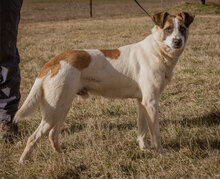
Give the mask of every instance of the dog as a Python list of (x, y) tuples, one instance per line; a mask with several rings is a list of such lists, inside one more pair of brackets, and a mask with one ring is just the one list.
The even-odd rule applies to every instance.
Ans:
[(19, 160), (21, 163), (28, 159), (33, 149), (42, 136), (49, 133), (49, 139), (55, 152), (61, 152), (58, 140), (59, 132), (73, 100), (76, 95), (80, 95), (84, 98), (88, 98), (90, 94), (99, 95), (109, 98), (133, 98), (137, 99), (138, 109), (138, 139), (140, 148), (143, 150), (149, 149), (146, 141), (146, 137), (149, 128), (151, 136), (151, 147), (154, 147), (159, 152), (163, 153), (160, 134), (158, 115), (158, 106), (161, 93), (170, 81), (173, 75), (173, 69), (184, 49), (189, 33), (189, 25), (194, 21), (194, 16), (186, 12), (181, 12), (176, 15), (171, 15), (167, 12), (162, 12), (154, 15), (152, 19), (155, 24), (150, 35), (146, 37), (143, 41), (115, 49), (107, 50), (73, 50), (65, 52), (53, 58), (44, 65), (36, 79), (32, 88), (27, 98), (20, 109), (15, 116), (15, 123), (29, 115), (40, 105), (42, 115), (42, 119), (40, 124), (34, 133), (29, 137), (24, 151)]

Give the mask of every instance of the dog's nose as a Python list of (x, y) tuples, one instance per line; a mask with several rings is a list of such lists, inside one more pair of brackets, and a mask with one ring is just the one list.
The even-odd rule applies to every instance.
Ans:
[(182, 44), (182, 40), (180, 39), (174, 39), (173, 42), (176, 47), (180, 47)]

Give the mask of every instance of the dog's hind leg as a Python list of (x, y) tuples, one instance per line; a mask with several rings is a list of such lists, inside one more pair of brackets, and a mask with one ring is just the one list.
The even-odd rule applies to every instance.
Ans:
[(44, 82), (42, 88), (42, 94), (41, 101), (40, 105), (42, 114), (42, 120), (39, 126), (35, 132), (29, 137), (26, 147), (20, 159), (21, 163), (28, 158), (39, 140), (46, 134), (50, 131), (49, 137), (51, 142), (54, 149), (58, 151), (60, 150), (58, 140), (58, 135), (62, 124), (68, 112), (71, 105), (73, 99), (76, 94), (82, 87), (80, 83), (80, 78), (81, 72), (74, 68), (67, 63), (63, 62), (61, 64), (61, 68), (56, 76), (51, 78), (50, 76), (44, 78)]
[(54, 151), (59, 152), (61, 152), (61, 149), (59, 143), (58, 136), (59, 138), (60, 129), (62, 124), (58, 123), (57, 125), (50, 130), (49, 135), (49, 139), (54, 150)]
[[(49, 110), (44, 110), (43, 112), (45, 116), (49, 116), (53, 115), (53, 118), (51, 122), (53, 125), (49, 133), (49, 139), (53, 148), (56, 152), (61, 152), (60, 146), (58, 141), (60, 130), (62, 126), (68, 112), (72, 103), (73, 99), (74, 98), (81, 87), (80, 80), (80, 75), (81, 74), (76, 71), (73, 72), (75, 73), (71, 75), (71, 83), (67, 82), (62, 85), (62, 88), (57, 88), (57, 90), (52, 92), (48, 91), (47, 97), (48, 97), (47, 101), (45, 105), (51, 104), (48, 107)], [(52, 96), (56, 96), (51, 98), (51, 93), (55, 93)], [(44, 107), (42, 107), (42, 109), (47, 109)], [(53, 107), (50, 106), (52, 105)]]
[[(60, 131), (61, 128), (68, 112), (72, 103), (72, 101), (76, 93), (76, 90), (71, 90), (71, 96), (69, 92), (64, 93), (58, 102), (57, 107), (56, 105), (56, 110), (54, 110), (53, 115), (54, 113), (53, 125), (53, 129), (52, 127), (49, 133), (49, 139), (53, 148), (56, 152), (61, 152), (60, 146), (59, 143), (58, 138)], [(75, 93), (73, 92), (75, 91)]]
[(70, 103), (68, 107), (66, 103), (66, 111), (67, 111), (64, 115), (63, 113), (63, 116), (59, 115), (55, 118), (57, 118), (56, 120), (57, 122), (54, 127), (50, 130), (49, 135), (49, 139), (51, 143), (52, 147), (55, 150), (53, 151), (60, 152), (61, 152), (61, 149), (59, 143), (59, 136), (60, 130), (62, 126), (64, 121), (67, 114), (67, 113), (69, 110), (71, 103)]
[(40, 124), (36, 130), (28, 139), (28, 141), (24, 150), (24, 151), (21, 156), (19, 162), (22, 163), (29, 158), (30, 155), (35, 146), (40, 139), (42, 137), (51, 129), (51, 125), (48, 123), (43, 119)]
[[(35, 132), (29, 137), (26, 147), (20, 159), (21, 164), (24, 160), (27, 160), (30, 155), (30, 154), (37, 143), (40, 139), (42, 137), (49, 132), (49, 138), (53, 147), (56, 151), (60, 151), (60, 149), (58, 141), (58, 137), (60, 129), (64, 120), (71, 105), (72, 100), (74, 96), (74, 91), (71, 91), (74, 89), (69, 88), (68, 91), (66, 90), (62, 93), (55, 99), (55, 97), (54, 96), (56, 92), (51, 92), (50, 94), (50, 98), (47, 99), (47, 96), (45, 96), (44, 102), (43, 102), (41, 107), (42, 111), (42, 120), (39, 126)], [(53, 96), (56, 102), (55, 106), (51, 101), (48, 101), (53, 98), (51, 97)], [(54, 107), (50, 106), (52, 104)], [(75, 93), (76, 95), (76, 90)]]

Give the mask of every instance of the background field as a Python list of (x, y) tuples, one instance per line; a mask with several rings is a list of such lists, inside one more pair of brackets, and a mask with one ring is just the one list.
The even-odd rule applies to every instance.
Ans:
[[(25, 146), (27, 139), (40, 123), (40, 113), (37, 112), (25, 122), (19, 123), (19, 137), (14, 144), (0, 143), (0, 178), (220, 178), (220, 38), (220, 8), (215, 4), (219, 1), (207, 1), (209, 5), (203, 6), (192, 1), (187, 3), (171, 1), (162, 7), (175, 13), (181, 10), (189, 11), (196, 14), (195, 20), (191, 27), (190, 37), (187, 46), (176, 67), (174, 78), (161, 97), (160, 110), (159, 114), (162, 140), (165, 150), (171, 154), (167, 156), (162, 156), (155, 153), (146, 153), (139, 150), (136, 135), (137, 128), (136, 123), (136, 100), (114, 100), (95, 97), (86, 100), (76, 97), (67, 118), (60, 137), (60, 141), (63, 147), (63, 153), (59, 155), (54, 153), (47, 138), (42, 139), (38, 146), (34, 151), (29, 162), (23, 165), (18, 164), (17, 162)], [(149, 34), (153, 24), (148, 17), (144, 16), (133, 2), (126, 0), (118, 1), (94, 0), (94, 18), (89, 19), (88, 2), (84, 0), (80, 1), (25, 0), (23, 5), (21, 21), (19, 31), (18, 46), (21, 58), (21, 70), (22, 80), (21, 84), (22, 104), (43, 64), (52, 57), (66, 50), (82, 48), (115, 48), (142, 40)], [(162, 10), (160, 6), (160, 1), (143, 2), (144, 7), (148, 8), (151, 13)]]

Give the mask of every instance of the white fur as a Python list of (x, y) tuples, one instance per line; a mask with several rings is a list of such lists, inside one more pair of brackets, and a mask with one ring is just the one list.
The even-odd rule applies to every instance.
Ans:
[(175, 17), (174, 16), (172, 20), (173, 20), (174, 29), (172, 33), (173, 34), (171, 34), (166, 38), (165, 43), (167, 46), (173, 49), (174, 48), (173, 45), (174, 45), (173, 43), (173, 39), (181, 39), (182, 41), (182, 46), (180, 48), (184, 47), (185, 46), (185, 42), (183, 41), (185, 41), (184, 36), (180, 33), (179, 28), (180, 26), (179, 19), (178, 19)]
[(41, 124), (29, 139), (26, 147), (20, 159), (20, 163), (27, 159), (33, 148), (42, 136), (48, 132), (53, 147), (56, 151), (60, 151), (58, 140), (59, 131), (69, 109), (74, 96), (81, 90), (85, 89), (90, 94), (100, 95), (105, 97), (116, 98), (133, 98), (137, 99), (138, 107), (138, 140), (141, 149), (147, 149), (146, 136), (149, 128), (151, 136), (151, 145), (161, 152), (163, 151), (160, 135), (158, 115), (158, 106), (161, 93), (170, 80), (171, 80), (173, 69), (183, 49), (174, 50), (167, 47), (171, 45), (171, 39), (177, 37), (182, 38), (178, 30), (178, 20), (175, 18), (174, 23), (175, 29), (171, 36), (166, 39), (165, 42), (161, 41), (159, 32), (154, 28), (149, 36), (142, 41), (131, 45), (124, 46), (119, 48), (120, 56), (116, 59), (112, 59), (106, 58), (102, 52), (98, 50), (84, 50), (91, 55), (91, 61), (88, 67), (80, 71), (64, 61), (61, 61), (61, 68), (56, 76), (52, 77), (48, 74), (40, 79), (36, 79), (31, 91), (23, 105), (16, 115), (16, 120), (29, 115), (37, 104), (41, 105), (42, 119)]
[(14, 118), (14, 122), (16, 123), (23, 118), (31, 114), (38, 105), (41, 99), (42, 91), (42, 79), (36, 79), (32, 88), (28, 96), (22, 106), (16, 114)]

